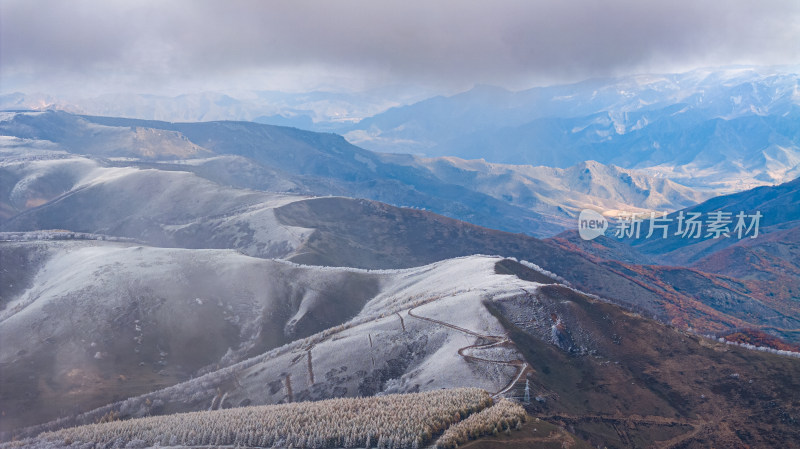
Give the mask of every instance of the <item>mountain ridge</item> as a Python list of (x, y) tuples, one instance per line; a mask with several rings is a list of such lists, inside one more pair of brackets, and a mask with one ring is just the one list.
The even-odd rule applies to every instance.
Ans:
[(784, 182), (800, 175), (800, 142), (796, 125), (800, 111), (800, 98), (797, 94), (798, 76), (795, 68), (789, 67), (779, 70), (755, 67), (734, 69), (701, 69), (681, 74), (635, 76), (603, 80), (592, 80), (571, 85), (536, 88), (513, 93), (505, 92), (486, 100), (486, 90), (480, 88), (452, 96), (395, 108), (363, 120), (345, 135), (355, 143), (374, 150), (400, 152), (423, 153), (429, 156), (456, 156), (470, 159), (482, 157), (492, 162), (554, 166), (562, 168), (590, 159), (627, 168), (645, 169), (693, 187), (732, 191), (754, 186)]
[[(553, 235), (568, 227), (581, 208), (588, 204), (604, 204), (616, 208), (629, 207), (638, 210), (677, 209), (704, 199), (707, 195), (664, 180), (651, 179), (644, 175), (605, 167), (596, 196), (590, 181), (580, 192), (570, 188), (567, 182), (551, 180), (553, 176), (565, 176), (542, 168), (505, 166), (502, 172), (475, 161), (427, 160), (406, 156), (373, 153), (351, 145), (340, 136), (243, 122), (173, 123), (115, 118), (76, 116), (58, 111), (32, 114), (17, 114), (0, 123), (0, 132), (22, 139), (43, 139), (54, 142), (65, 150), (107, 159), (104, 164), (192, 171), (211, 180), (246, 188), (283, 191), (309, 195), (328, 194), (374, 199), (402, 206), (420, 207), (489, 227), (541, 236)], [(165, 154), (153, 154), (143, 140), (159, 138), (164, 141)], [(535, 193), (536, 188), (548, 185), (546, 195)]]

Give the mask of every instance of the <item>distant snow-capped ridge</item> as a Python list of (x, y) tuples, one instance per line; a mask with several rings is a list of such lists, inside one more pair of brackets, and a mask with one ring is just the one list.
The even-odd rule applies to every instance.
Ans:
[(432, 98), (412, 105), (394, 108), (363, 120), (344, 136), (353, 142), (374, 151), (423, 153), (428, 156), (455, 156), (465, 159), (484, 159), (489, 162), (553, 166), (563, 168), (588, 160), (629, 169), (645, 169), (693, 187), (731, 191), (784, 182), (800, 175), (800, 138), (797, 133), (800, 121), (800, 67), (738, 67), (696, 70), (680, 74), (631, 76), (611, 79), (597, 79), (569, 85), (541, 87), (516, 92), (480, 87), (454, 96)]

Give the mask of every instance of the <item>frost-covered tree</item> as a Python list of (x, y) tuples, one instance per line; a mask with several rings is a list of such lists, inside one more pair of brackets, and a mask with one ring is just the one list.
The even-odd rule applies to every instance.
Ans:
[[(11, 443), (9, 447), (28, 446), (47, 444), (56, 447), (87, 444), (97, 447), (123, 447), (130, 444), (194, 446), (211, 445), (312, 448), (353, 447), (404, 449), (424, 447), (434, 435), (447, 429), (466, 417), (492, 405), (490, 394), (482, 390), (468, 388), (420, 393), (363, 398), (342, 398), (323, 401), (247, 407), (158, 416), (80, 426), (42, 434), (35, 440)], [(504, 417), (510, 423), (512, 418)], [(499, 404), (489, 409), (497, 409)]]
[(472, 415), (454, 425), (449, 427), (437, 441), (435, 446), (439, 449), (451, 449), (470, 440), (484, 435), (495, 434), (501, 429), (508, 433), (512, 427), (519, 427), (526, 420), (527, 414), (522, 406), (507, 399), (501, 399), (497, 404)]

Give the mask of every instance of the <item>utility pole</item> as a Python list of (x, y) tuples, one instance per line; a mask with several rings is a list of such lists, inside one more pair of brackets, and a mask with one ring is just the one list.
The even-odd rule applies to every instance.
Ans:
[(526, 379), (526, 383), (524, 393), (524, 401), (526, 404), (530, 404), (530, 390), (529, 381), (530, 380)]

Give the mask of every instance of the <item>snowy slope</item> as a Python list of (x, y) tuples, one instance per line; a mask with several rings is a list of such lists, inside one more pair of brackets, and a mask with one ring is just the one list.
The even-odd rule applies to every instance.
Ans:
[[(372, 201), (338, 197), (313, 198), (224, 187), (180, 168), (198, 165), (197, 158), (173, 164), (167, 169), (117, 165), (104, 159), (77, 158), (72, 154), (23, 146), (9, 151), (3, 159), (0, 198), (12, 217), (0, 223), (0, 231), (36, 231), (54, 229), (127, 238), (152, 246), (235, 250), (254, 257), (285, 259), (307, 264), (375, 268), (396, 268), (417, 266), (443, 259), (479, 253), (534, 259), (546, 269), (559, 273), (584, 291), (592, 292), (665, 319), (675, 319), (677, 311), (668, 304), (696, 300), (715, 309), (722, 305), (715, 299), (725, 294), (745, 302), (749, 292), (743, 285), (718, 282), (704, 289), (682, 289), (666, 297), (661, 287), (640, 270), (620, 270), (586, 259), (583, 254), (521, 235), (500, 232), (414, 209), (393, 207)], [(614, 187), (625, 173), (586, 164), (594, 181), (578, 186), (598, 197), (626, 194), (641, 188), (606, 192), (590, 189), (595, 185)], [(725, 328), (744, 325), (740, 319), (758, 326), (772, 312), (763, 307), (758, 315), (716, 316)], [(503, 210), (494, 210), (496, 220), (505, 221)], [(702, 328), (708, 323), (696, 322), (692, 314), (693, 327)], [(584, 176), (580, 170), (563, 176)], [(691, 310), (682, 308), (677, 315)], [(632, 184), (639, 181), (631, 175)]]
[[(71, 319), (91, 311), (117, 317), (124, 299), (88, 296), (70, 311), (51, 306), (82, 294), (70, 290), (69, 267), (76, 262), (83, 271), (106, 264), (93, 257), (73, 257), (85, 251), (101, 253), (113, 269), (93, 272), (99, 286), (125, 279), (131, 271), (168, 292), (174, 292), (161, 278), (176, 274), (171, 263), (197, 271), (210, 284), (215, 276), (201, 268), (231, 267), (231, 273), (220, 272), (223, 305), (246, 306), (231, 284), (272, 286), (294, 276), (309, 290), (339, 291), (356, 277), (376, 284), (375, 290), (359, 304), (360, 310), (340, 324), (295, 341), (254, 354), (237, 354), (234, 349), (221, 357), (219, 369), (213, 365), (184, 381), (168, 377), (169, 370), (185, 353), (202, 346), (202, 334), (185, 347), (162, 348), (151, 336), (156, 329), (145, 320), (116, 320), (120, 328), (141, 326), (143, 341), (155, 346), (154, 359), (160, 371), (148, 370), (138, 373), (123, 364), (98, 373), (118, 362), (103, 353), (91, 358), (91, 342), (54, 336), (40, 343), (45, 351), (68, 352), (57, 357), (41, 357), (57, 369), (38, 369), (32, 374), (43, 397), (49, 389), (67, 386), (103, 394), (102, 382), (114, 383), (116, 392), (138, 374), (150, 392), (126, 399), (108, 392), (111, 404), (83, 413), (93, 406), (75, 394), (65, 395), (68, 404), (50, 401), (41, 408), (64, 418), (16, 433), (21, 438), (43, 430), (96, 421), (114, 411), (119, 418), (337, 397), (349, 397), (466, 386), (485, 388), (492, 393), (520, 397), (525, 385), (530, 385), (532, 400), (527, 410), (543, 421), (565, 420), (597, 441), (612, 441), (621, 448), (632, 436), (645, 442), (693, 441), (738, 441), (724, 424), (698, 434), (721, 416), (736, 429), (748, 429), (746, 441), (791, 441), (797, 437), (797, 428), (784, 418), (791, 410), (798, 381), (797, 359), (727, 345), (651, 321), (606, 302), (593, 299), (564, 285), (544, 285), (501, 273), (500, 266), (521, 276), (551, 283), (540, 271), (522, 272), (533, 265), (492, 256), (469, 256), (404, 270), (371, 271), (311, 267), (253, 259), (226, 251), (156, 249), (115, 242), (0, 243), (0, 250), (38, 245), (55, 255), (40, 266), (41, 280), (53, 287), (38, 299), (52, 305), (41, 308), (46, 313), (61, 313)], [(136, 298), (136, 302), (161, 307), (155, 317), (170, 316), (170, 305), (180, 308), (180, 321), (202, 316), (210, 322), (249, 323), (250, 315), (231, 320), (231, 311), (191, 292), (192, 285), (178, 278), (176, 287), (189, 288), (187, 297), (173, 296), (154, 301)], [(79, 354), (65, 349), (88, 343), (87, 357), (75, 366), (61, 366)], [(58, 328), (78, 335), (87, 325), (110, 327), (98, 319), (85, 319), (78, 325)], [(28, 366), (38, 358), (18, 351), (9, 367)], [(23, 413), (31, 410), (19, 407), (7, 409), (4, 426)], [(752, 403), (742, 402), (739, 396), (719, 393), (734, 388), (754, 399)], [(350, 292), (341, 297), (319, 297), (318, 307), (332, 299), (338, 305)], [(3, 385), (3, 405), (12, 404), (4, 394), (19, 391)], [(284, 303), (277, 298), (260, 302), (261, 307)], [(114, 257), (132, 250), (141, 256)], [(57, 380), (41, 380), (55, 372)], [(752, 409), (771, 411), (753, 415)], [(0, 322), (3, 329), (12, 317)]]
[[(158, 413), (244, 405), (469, 386), (500, 392), (519, 375), (524, 364), (497, 320), (484, 307), (483, 300), (497, 301), (534, 292), (538, 284), (494, 272), (500, 257), (474, 256), (447, 260), (414, 269), (374, 271), (312, 267), (251, 258), (231, 251), (162, 249), (99, 241), (0, 242), (0, 255), (23, 251), (47, 253), (30, 287), (12, 298), (4, 298), (0, 327), (0, 362), (16, 368), (4, 370), (2, 394), (5, 403), (26, 402), (29, 411), (16, 414), (6, 425), (28, 425), (95, 408), (114, 401), (121, 394), (134, 396), (163, 387), (167, 388), (114, 406), (125, 414)], [(19, 396), (18, 391), (36, 391), (37, 400)], [(187, 377), (208, 373), (189, 381)]]
[(0, 209), (7, 220), (2, 226), (3, 230), (28, 231), (47, 229), (61, 229), (134, 238), (160, 246), (236, 248), (248, 254), (263, 257), (283, 257), (298, 248), (310, 235), (310, 230), (282, 225), (274, 216), (273, 209), (305, 198), (300, 196), (269, 193), (223, 187), (189, 172), (109, 166), (99, 161), (66, 153), (32, 149), (26, 140), (22, 146), (6, 145), (0, 160)]
[[(423, 208), (457, 218), (470, 220), (485, 226), (541, 235), (552, 235), (561, 231), (561, 227), (541, 215), (458, 185), (444, 183), (428, 172), (382, 161), (379, 155), (349, 144), (340, 136), (246, 122), (174, 123), (103, 117), (87, 117), (52, 111), (43, 114), (34, 112), (11, 114), (0, 122), (0, 133), (38, 142), (42, 139), (58, 144), (58, 148), (74, 154), (89, 154), (109, 165), (176, 171), (189, 171), (214, 182), (241, 188), (319, 195), (337, 195), (378, 200), (398, 205)], [(115, 129), (124, 134), (133, 130), (146, 130), (153, 136), (164, 136), (164, 153), (149, 154), (135, 141), (128, 148), (116, 146), (113, 152), (106, 151), (104, 133), (94, 133), (97, 127), (104, 129)], [(171, 135), (199, 148), (196, 153), (172, 151)], [(206, 151), (212, 151), (216, 156), (207, 157)]]
[(183, 380), (203, 370), (217, 369), (220, 364), (232, 363), (339, 324), (353, 317), (379, 290), (383, 276), (356, 270), (308, 268), (285, 262), (251, 258), (230, 250), (165, 249), (102, 241), (63, 240), (55, 241), (0, 242), (0, 261), (28, 273), (27, 279), (4, 272), (0, 292), (0, 363), (3, 367), (2, 401), (29, 411), (7, 419), (31, 419), (30, 413), (52, 417), (67, 413), (71, 407), (96, 407), (111, 401), (117, 395), (138, 394)]

